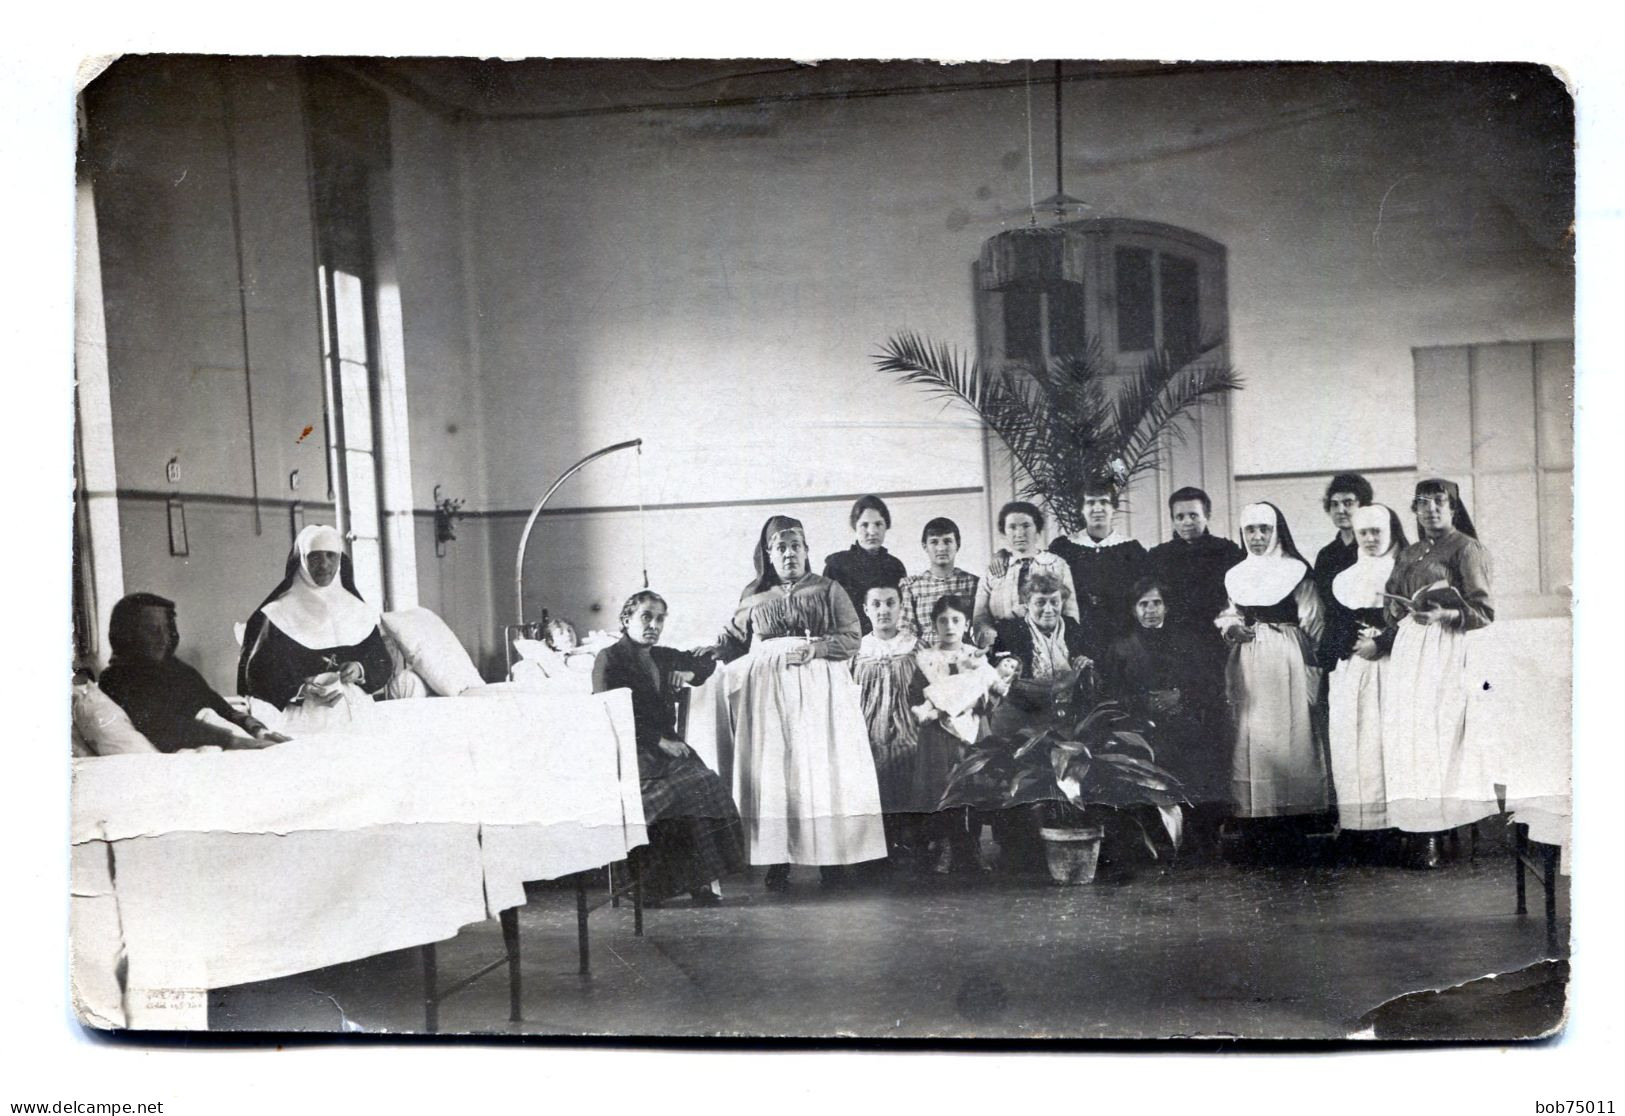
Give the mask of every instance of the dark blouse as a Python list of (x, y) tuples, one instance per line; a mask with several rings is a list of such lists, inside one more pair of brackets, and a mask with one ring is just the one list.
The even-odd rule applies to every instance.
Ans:
[(1358, 559), (1359, 549), (1356, 540), (1345, 544), (1339, 535), (1335, 537), (1318, 552), (1313, 567), (1313, 578), (1322, 602), (1332, 602), (1332, 582), (1338, 574), (1354, 565)]
[(845, 590), (858, 616), (862, 635), (872, 631), (871, 623), (863, 611), (868, 589), (878, 586), (898, 587), (907, 573), (902, 562), (882, 547), (871, 553), (854, 542), (848, 549), (831, 554), (826, 559), (822, 577), (835, 582)]
[(1131, 539), (1106, 547), (1084, 546), (1062, 535), (1049, 544), (1050, 551), (1066, 560), (1071, 571), (1086, 643), (1095, 657), (1105, 654), (1115, 639), (1125, 634), (1132, 620), (1130, 593), (1135, 582), (1146, 573), (1148, 554), (1141, 542)]
[(1259, 624), (1299, 625), (1300, 620), (1296, 589), (1294, 592), (1275, 604), (1260, 606), (1254, 605), (1238, 606), (1247, 625)]
[(321, 649), (308, 648), (282, 633), (262, 612), (256, 612), (248, 623), (239, 668), (239, 689), (241, 693), (260, 698), (282, 708), (287, 706), (307, 678), (352, 661), (360, 663), (364, 671), (363, 689), (372, 695), (381, 690), (392, 678), (393, 664), (381, 632), (376, 626), (360, 644)]
[(1335, 669), (1338, 664), (1350, 659), (1361, 627), (1367, 626), (1381, 632), (1385, 624), (1382, 607), (1351, 610), (1333, 597), (1327, 597), (1324, 602), (1326, 607), (1326, 626), (1317, 650), (1319, 665), (1325, 670)]
[(1153, 573), (1166, 582), (1165, 595), (1168, 611), (1168, 624), (1217, 638), (1217, 630), (1212, 623), (1226, 608), (1229, 601), (1224, 581), (1225, 572), (1246, 558), (1242, 548), (1229, 539), (1206, 533), (1192, 541), (1175, 538), (1152, 549), (1148, 556), (1148, 565)]
[(240, 725), (245, 719), (208, 685), (200, 673), (184, 662), (172, 657), (161, 662), (140, 658), (115, 657), (99, 679), (100, 689), (125, 710), (134, 726), (161, 752), (168, 753), (217, 741), (200, 735), (196, 717), (203, 709), (211, 710), (229, 722)]
[[(1020, 673), (1011, 683), (1008, 698), (1013, 706), (1026, 710), (1035, 710), (1045, 706), (1054, 693), (1054, 687), (1050, 683), (1033, 680), (1034, 634), (1026, 617), (1015, 616), (999, 621), (996, 625), (996, 637), (988, 659), (996, 666), (999, 658), (1012, 655), (1021, 665)], [(1078, 622), (1064, 618), (1062, 637), (1069, 659), (1088, 654), (1085, 636)]]
[[(1461, 594), (1468, 607), (1457, 626), (1459, 630), (1473, 630), (1487, 626), (1495, 619), (1490, 597), (1491, 571), (1489, 551), (1475, 539), (1453, 528), (1447, 534), (1411, 544), (1402, 551), (1389, 578), (1387, 592), (1408, 597), (1425, 587), (1443, 579)], [(1390, 602), (1386, 614), (1390, 628), (1395, 628), (1405, 614), (1398, 604)]]
[(622, 639), (596, 655), (593, 670), (594, 693), (623, 688), (631, 691), (640, 769), (645, 777), (658, 776), (670, 758), (657, 747), (661, 738), (679, 739), (676, 722), (676, 701), (679, 693), (667, 686), (667, 678), (672, 671), (691, 671), (696, 684), (705, 681), (715, 671), (716, 663), (710, 658), (657, 645), (648, 649), (647, 660), (641, 655), (639, 645), (623, 634)]
[(1182, 705), (1193, 708), (1205, 696), (1204, 675), (1200, 653), (1189, 632), (1166, 625), (1158, 630), (1138, 627), (1115, 642), (1102, 662), (1102, 681), (1105, 695), (1121, 702), (1132, 711), (1151, 718), (1150, 692), (1179, 689)]

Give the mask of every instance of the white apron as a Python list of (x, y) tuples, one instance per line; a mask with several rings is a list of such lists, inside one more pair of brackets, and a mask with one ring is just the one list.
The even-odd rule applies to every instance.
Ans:
[(847, 663), (817, 659), (800, 666), (786, 665), (785, 654), (805, 641), (794, 637), (759, 640), (748, 655), (728, 666), (728, 699), (734, 739), (734, 793), (746, 830), (750, 860), (752, 864), (846, 865), (884, 858), (887, 854), (877, 777), (858, 690)]
[(1438, 832), (1492, 816), (1497, 809), (1483, 750), (1466, 732), (1468, 698), (1466, 666), (1467, 634), (1441, 625), (1422, 625), (1407, 617), (1400, 625), (1384, 675), (1382, 701), (1382, 753), (1389, 825), (1410, 832)]
[(1355, 655), (1338, 664), (1329, 681), (1329, 739), (1331, 764), (1340, 828), (1355, 830), (1387, 829), (1387, 793), (1384, 772), (1381, 718), (1386, 659), (1367, 660)]

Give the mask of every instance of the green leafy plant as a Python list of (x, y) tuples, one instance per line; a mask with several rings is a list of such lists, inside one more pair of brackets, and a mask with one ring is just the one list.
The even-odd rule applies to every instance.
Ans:
[(1100, 822), (1109, 827), (1130, 827), (1154, 858), (1160, 850), (1138, 814), (1150, 814), (1141, 807), (1154, 807), (1170, 844), (1178, 845), (1179, 825), (1171, 819), (1187, 801), (1177, 777), (1158, 766), (1148, 735), (1151, 726), (1114, 701), (1094, 701), (1092, 669), (1067, 674), (1055, 684), (1052, 700), (1035, 721), (1012, 734), (991, 736), (971, 746), (951, 772), (938, 809), (969, 807), (982, 810), (1000, 810), (1043, 803), (1046, 824), (1074, 828)]
[(1025, 476), (1022, 497), (1047, 503), (1065, 532), (1082, 528), (1084, 495), (1101, 491), (1103, 484), (1119, 491), (1137, 477), (1156, 470), (1168, 439), (1183, 440), (1185, 433), (1176, 420), (1204, 401), (1243, 387), (1242, 379), (1222, 358), (1222, 343), (1210, 340), (1189, 351), (1164, 348), (1153, 350), (1137, 368), (1124, 374), (1104, 353), (1098, 339), (1091, 339), (1082, 353), (1052, 360), (1047, 366), (1027, 370), (989, 371), (958, 348), (905, 331), (889, 339), (874, 358), (877, 369), (972, 410), (1003, 441)]

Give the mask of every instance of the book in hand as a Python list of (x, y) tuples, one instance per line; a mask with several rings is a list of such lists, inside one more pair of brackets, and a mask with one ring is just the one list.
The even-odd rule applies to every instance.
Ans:
[(1456, 610), (1465, 616), (1468, 609), (1467, 603), (1458, 590), (1444, 580), (1439, 580), (1420, 589), (1409, 597), (1386, 593), (1382, 594), (1384, 598), (1395, 603), (1407, 611), (1428, 610), (1444, 608)]

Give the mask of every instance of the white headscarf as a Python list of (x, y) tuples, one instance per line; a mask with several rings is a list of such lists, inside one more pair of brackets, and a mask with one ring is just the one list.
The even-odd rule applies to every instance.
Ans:
[(1369, 556), (1361, 546), (1355, 564), (1337, 574), (1332, 583), (1333, 597), (1346, 607), (1355, 610), (1382, 607), (1383, 594), (1395, 563), (1395, 541), (1391, 535), (1392, 511), (1379, 503), (1355, 509), (1352, 518), (1352, 528), (1357, 534), (1361, 529), (1380, 528), (1382, 533), (1377, 556)]
[(1306, 563), (1283, 552), (1281, 526), (1274, 508), (1268, 504), (1256, 503), (1243, 507), (1238, 524), (1244, 531), (1247, 526), (1264, 525), (1273, 529), (1268, 550), (1263, 555), (1254, 555), (1249, 548), (1244, 560), (1225, 573), (1225, 586), (1230, 599), (1235, 605), (1263, 607), (1279, 603), (1291, 595), (1309, 571)]
[(344, 554), (343, 537), (331, 526), (312, 524), (303, 528), (296, 537), (294, 549), (298, 557), (298, 569), (287, 591), (263, 607), (262, 612), (282, 633), (303, 646), (316, 650), (355, 645), (364, 641), (379, 623), (379, 612), (343, 586), (341, 576), (337, 573), (327, 586), (318, 586), (310, 573), (309, 556), (314, 550)]

